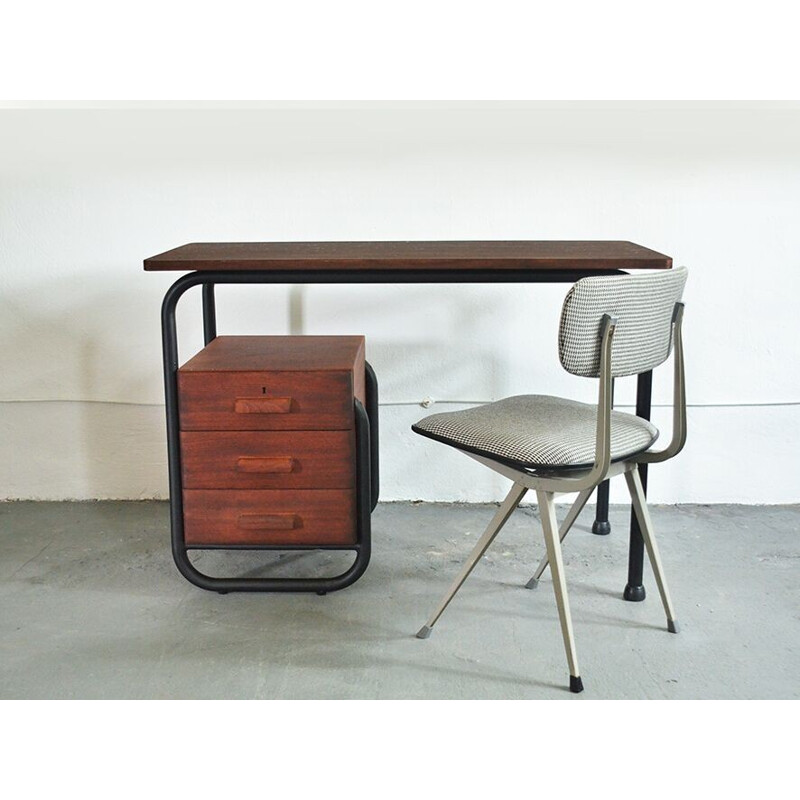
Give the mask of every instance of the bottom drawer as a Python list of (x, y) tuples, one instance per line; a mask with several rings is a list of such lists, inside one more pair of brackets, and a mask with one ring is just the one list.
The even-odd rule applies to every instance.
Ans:
[(353, 544), (356, 540), (356, 511), (355, 496), (353, 490), (183, 490), (184, 536), (187, 545), (229, 546), (234, 545), (332, 545)]

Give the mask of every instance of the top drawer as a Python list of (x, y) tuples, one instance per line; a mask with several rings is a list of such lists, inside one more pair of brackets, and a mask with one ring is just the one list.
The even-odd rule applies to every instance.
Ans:
[(326, 372), (322, 373), (281, 372), (247, 373), (210, 373), (179, 374), (179, 404), (180, 424), (181, 430), (342, 430), (351, 429), (354, 424), (353, 392), (351, 376), (347, 373)]
[(354, 428), (354, 397), (364, 400), (364, 337), (270, 336), (228, 336), (215, 339), (178, 371), (178, 391), (180, 426), (182, 430), (346, 430)]

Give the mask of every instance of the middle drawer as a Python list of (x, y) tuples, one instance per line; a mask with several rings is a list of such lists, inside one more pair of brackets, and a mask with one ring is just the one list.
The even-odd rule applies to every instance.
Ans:
[(183, 431), (180, 435), (181, 439), (183, 474), (183, 487), (187, 489), (253, 489), (290, 488), (343, 489), (355, 486), (355, 450), (354, 431)]

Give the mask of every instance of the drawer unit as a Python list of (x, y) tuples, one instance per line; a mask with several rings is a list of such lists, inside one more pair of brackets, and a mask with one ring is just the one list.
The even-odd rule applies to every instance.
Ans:
[(177, 372), (180, 435), (184, 542), (189, 547), (215, 547), (346, 546), (357, 542), (355, 400), (365, 403), (364, 337), (290, 336), (225, 336), (216, 338)]

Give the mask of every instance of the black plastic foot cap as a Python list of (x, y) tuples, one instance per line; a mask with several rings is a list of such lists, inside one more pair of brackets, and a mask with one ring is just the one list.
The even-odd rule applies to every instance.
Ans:
[(525, 588), (530, 589), (534, 589), (538, 588), (539, 580), (535, 578), (531, 578), (527, 584), (526, 582)]
[(228, 594), (228, 591), (226, 590), (218, 590), (218, 592), (220, 595), (224, 595)]
[(432, 629), (425, 624), (416, 634), (416, 638), (423, 639), (427, 639), (430, 635)]
[(645, 587), (643, 585), (633, 586), (628, 584), (625, 588), (623, 596), (624, 600), (634, 602), (640, 602), (646, 599)]
[(607, 521), (603, 521), (595, 520), (592, 527), (592, 532), (597, 535), (609, 535), (611, 531), (610, 523)]
[(324, 596), (328, 593), (325, 591), (318, 591), (315, 593), (319, 596)]
[(578, 693), (582, 692), (584, 688), (583, 686), (582, 679), (578, 677), (570, 675), (570, 692), (574, 693)]
[(668, 631), (672, 633), (679, 633), (680, 629), (679, 625), (678, 625), (677, 621), (673, 620), (668, 620)]

